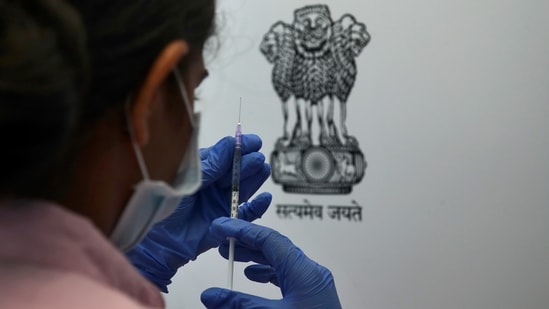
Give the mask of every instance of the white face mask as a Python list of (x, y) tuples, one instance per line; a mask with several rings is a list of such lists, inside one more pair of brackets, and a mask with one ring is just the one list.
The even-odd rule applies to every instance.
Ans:
[(152, 226), (170, 215), (177, 207), (183, 196), (190, 195), (199, 189), (201, 182), (201, 173), (198, 143), (198, 133), (200, 117), (199, 113), (192, 113), (192, 107), (181, 78), (178, 72), (173, 70), (193, 128), (193, 132), (175, 179), (171, 186), (163, 181), (156, 181), (149, 178), (148, 171), (141, 150), (135, 140), (133, 129), (129, 120), (131, 138), (135, 153), (144, 179), (134, 188), (134, 192), (122, 214), (110, 238), (117, 248), (126, 252), (143, 239)]

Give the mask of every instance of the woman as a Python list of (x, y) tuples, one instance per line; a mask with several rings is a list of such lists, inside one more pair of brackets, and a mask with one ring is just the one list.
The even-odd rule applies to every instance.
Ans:
[[(276, 283), (281, 288), (283, 299), (271, 300), (217, 288), (207, 289), (200, 297), (207, 308), (311, 308), (340, 308), (332, 273), (308, 258), (286, 238), (275, 231), (248, 222), (262, 215), (270, 203), (270, 194), (265, 193), (240, 208), (239, 219), (226, 218), (230, 176), (232, 138), (225, 138), (211, 148), (199, 151), (196, 145), (200, 117), (194, 111), (194, 90), (207, 75), (202, 56), (204, 43), (213, 32), (214, 1), (200, 0), (81, 0), (77, 1), (41, 0), (28, 1), (0, 0), (0, 137), (4, 144), (0, 160), (2, 175), (0, 179), (0, 308), (162, 308), (163, 304), (159, 289), (165, 291), (176, 269), (206, 250), (220, 245), (220, 252), (227, 257), (226, 237), (234, 237), (238, 242), (236, 260), (258, 262), (245, 270), (251, 280)], [(247, 134), (243, 140), (242, 201), (247, 200), (268, 177), (270, 170), (259, 150), (262, 141), (256, 136)]]

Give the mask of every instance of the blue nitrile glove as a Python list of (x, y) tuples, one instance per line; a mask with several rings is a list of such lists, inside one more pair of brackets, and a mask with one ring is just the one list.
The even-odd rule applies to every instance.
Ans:
[[(143, 240), (126, 254), (136, 268), (147, 278), (159, 287), (163, 292), (167, 292), (167, 285), (171, 283), (171, 279), (179, 267), (211, 248), (216, 247), (219, 243), (208, 237), (208, 233), (211, 222), (218, 217), (229, 216), (232, 175), (232, 164), (235, 141), (234, 137), (226, 137), (210, 148), (201, 149), (202, 186), (200, 190), (193, 195), (183, 198), (177, 209), (167, 218), (155, 225)], [(242, 162), (241, 169), (240, 202), (248, 200), (258, 189), (270, 175), (270, 166), (266, 164), (264, 155), (258, 152), (262, 144), (261, 140), (257, 135), (247, 134), (242, 136)], [(262, 193), (250, 202), (245, 203), (239, 207), (238, 216), (244, 220), (251, 221), (261, 217), (268, 207), (271, 201), (271, 193)]]
[(220, 308), (315, 308), (336, 309), (341, 308), (332, 274), (329, 270), (310, 259), (286, 237), (274, 230), (238, 219), (218, 218), (212, 222), (210, 232), (215, 239), (224, 243), (220, 248), (220, 253), (227, 259), (228, 251), (227, 237), (233, 237), (237, 240), (235, 252), (235, 260), (245, 262), (253, 261), (260, 264), (247, 267), (244, 274), (251, 280), (264, 283), (270, 282), (280, 287), (283, 298), (278, 300), (261, 298), (256, 296), (220, 288), (211, 288), (204, 291), (201, 296), (202, 303), (209, 309)]

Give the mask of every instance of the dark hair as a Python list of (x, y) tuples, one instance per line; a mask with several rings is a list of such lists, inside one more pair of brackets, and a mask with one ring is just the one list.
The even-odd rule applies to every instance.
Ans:
[(68, 151), (68, 143), (77, 124), (77, 119), (80, 107), (78, 98), (87, 75), (86, 66), (87, 61), (84, 49), (84, 32), (76, 12), (68, 6), (50, 1), (34, 1), (0, 0), (0, 140), (2, 147), (0, 154), (0, 195), (20, 195), (24, 189), (28, 195), (38, 195), (38, 186), (43, 185), (43, 178), (53, 167), (58, 165)]
[(93, 121), (102, 114), (105, 108), (123, 102), (131, 90), (135, 89), (146, 75), (152, 63), (163, 47), (169, 42), (177, 38), (184, 38), (195, 48), (201, 49), (207, 38), (213, 33), (213, 21), (215, 10), (215, 0), (71, 0), (83, 18), (88, 38), (88, 48), (91, 57), (92, 77), (85, 107), (84, 114), (86, 121)]
[(2, 146), (0, 157), (0, 196), (54, 198), (67, 178), (59, 166), (67, 166), (83, 129), (102, 117), (110, 108), (121, 105), (128, 94), (139, 86), (159, 52), (170, 41), (179, 38), (187, 40), (193, 48), (201, 49), (212, 33), (216, 0), (76, 0), (72, 1), (38, 0), (31, 1), (9, 0), (0, 0), (0, 139)]

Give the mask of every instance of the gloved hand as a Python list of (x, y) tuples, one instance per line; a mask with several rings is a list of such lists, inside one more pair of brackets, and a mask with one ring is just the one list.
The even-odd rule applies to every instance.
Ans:
[[(183, 198), (177, 209), (168, 217), (154, 226), (142, 241), (126, 254), (132, 263), (145, 277), (158, 286), (161, 291), (167, 292), (167, 285), (171, 283), (171, 279), (179, 267), (194, 259), (200, 254), (211, 248), (216, 247), (219, 243), (207, 236), (211, 222), (216, 218), (230, 215), (230, 205), (232, 174), (232, 164), (235, 141), (234, 137), (225, 137), (212, 147), (201, 149), (202, 186), (200, 190), (193, 195)], [(242, 163), (241, 167), (240, 202), (248, 200), (258, 189), (270, 175), (270, 166), (266, 164), (264, 155), (258, 152), (262, 144), (261, 139), (255, 134), (242, 135)], [(250, 202), (246, 202), (239, 207), (238, 216), (244, 220), (251, 221), (261, 217), (268, 207), (272, 198), (269, 193), (262, 193)]]
[(214, 238), (221, 242), (225, 242), (219, 249), (221, 254), (227, 259), (228, 251), (227, 237), (233, 237), (237, 240), (235, 252), (235, 260), (245, 262), (253, 261), (261, 264), (249, 266), (245, 269), (246, 276), (251, 280), (264, 283), (270, 282), (280, 287), (283, 297), (279, 300), (267, 299), (256, 296), (219, 288), (211, 288), (204, 291), (201, 296), (201, 301), (209, 309), (220, 308), (319, 308), (334, 309), (341, 308), (332, 274), (329, 270), (310, 259), (286, 237), (274, 230), (237, 219), (219, 218), (212, 222), (210, 232)]

